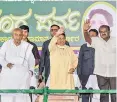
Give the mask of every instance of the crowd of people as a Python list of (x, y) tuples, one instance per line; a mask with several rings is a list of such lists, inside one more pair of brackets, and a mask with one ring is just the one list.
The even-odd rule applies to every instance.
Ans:
[[(90, 29), (91, 25), (89, 20), (86, 20), (86, 22), (84, 22), (83, 32), (86, 43), (82, 45), (79, 52), (79, 56), (76, 55), (70, 47), (70, 45), (68, 41), (66, 41), (66, 36), (64, 28), (54, 24), (50, 28), (51, 39), (48, 40), (43, 43), (42, 49), (41, 56), (39, 55), (38, 50), (36, 44), (32, 42), (28, 39), (29, 33), (29, 27), (25, 25), (20, 26), (19, 28), (15, 28), (12, 33), (12, 39), (8, 40), (9, 41), (4, 42), (0, 49), (0, 62), (2, 69), (1, 67), (0, 80), (0, 89), (29, 89), (31, 85), (30, 86), (31, 77), (34, 76), (34, 67), (39, 64), (39, 75), (38, 80), (37, 87), (42, 88), (46, 86), (47, 86), (51, 89), (75, 89), (75, 85), (73, 73), (77, 72), (77, 76), (80, 80), (79, 83), (81, 83), (82, 89), (87, 89), (86, 85), (91, 75), (95, 75), (97, 79), (98, 86), (100, 90), (108, 90), (112, 89), (115, 90), (116, 88), (116, 76), (117, 78), (116, 69), (116, 39), (112, 37), (111, 38), (111, 34), (110, 27), (107, 25), (101, 25), (98, 32), (96, 29)], [(28, 94), (20, 94), (16, 95), (1, 95), (1, 102), (31, 102), (31, 96), (30, 98)], [(100, 102), (109, 102), (109, 94), (100, 94)], [(89, 94), (82, 94), (82, 102), (89, 102)], [(110, 94), (111, 98), (111, 102), (116, 102), (116, 94)]]

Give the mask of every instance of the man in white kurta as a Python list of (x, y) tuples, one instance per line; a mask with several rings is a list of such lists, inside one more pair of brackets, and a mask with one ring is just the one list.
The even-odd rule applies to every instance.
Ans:
[[(92, 47), (95, 48), (95, 63), (94, 74), (98, 75), (97, 76), (98, 85), (101, 90), (116, 90), (116, 80), (117, 76), (116, 69), (116, 38), (109, 36), (111, 35), (111, 31), (109, 26), (108, 25), (104, 25), (100, 26), (99, 30), (100, 36), (101, 37), (94, 37), (90, 38), (87, 32), (88, 32), (89, 29), (91, 25), (90, 26), (90, 22), (88, 19), (84, 24), (83, 30), (85, 39), (89, 44), (91, 44)], [(100, 95), (100, 102), (109, 102), (109, 94), (106, 94), (104, 93)], [(111, 102), (116, 102), (116, 96), (117, 98), (116, 94), (110, 94), (111, 96)]]
[[(33, 69), (35, 64), (34, 55), (33, 57), (32, 50), (33, 46), (28, 43), (24, 41), (20, 41), (22, 40), (22, 33), (21, 29), (17, 28), (13, 30), (13, 39), (7, 40), (9, 41), (4, 42), (0, 50), (0, 62), (2, 66), (2, 71), (0, 77), (0, 89), (28, 89), (30, 85), (30, 79), (32, 72), (33, 74)], [(30, 99), (28, 94), (26, 95), (27, 94), (9, 95), (8, 94), (6, 95), (2, 94), (1, 98), (1, 102), (30, 102)]]

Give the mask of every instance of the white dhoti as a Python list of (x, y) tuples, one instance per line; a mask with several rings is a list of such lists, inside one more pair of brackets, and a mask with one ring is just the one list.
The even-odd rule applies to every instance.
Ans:
[(1, 98), (1, 102), (30, 102), (30, 98), (29, 95), (14, 95), (16, 96), (12, 95), (9, 95), (5, 94), (7, 95), (2, 95)]
[[(3, 68), (3, 69), (0, 76), (0, 89), (29, 89), (30, 84), (30, 80), (31, 76), (29, 72), (29, 71), (24, 70), (26, 69), (26, 68), (19, 65), (15, 66), (15, 64), (12, 68), (12, 69), (7, 68)], [(1, 102), (30, 102), (30, 98), (28, 94), (14, 94), (16, 95), (12, 94), (14, 95), (10, 94), (2, 94), (1, 98)]]
[[(99, 90), (97, 79), (96, 75), (90, 75), (88, 80), (86, 86), (87, 89), (92, 88), (95, 90)], [(93, 94), (92, 101), (93, 102), (100, 102), (100, 94)]]

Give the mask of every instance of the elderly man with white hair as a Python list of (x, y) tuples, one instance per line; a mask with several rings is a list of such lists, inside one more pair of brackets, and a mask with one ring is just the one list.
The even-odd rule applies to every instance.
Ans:
[[(2, 71), (0, 75), (0, 89), (29, 89), (30, 83), (30, 79), (32, 73), (33, 75), (33, 69), (35, 65), (35, 60), (32, 51), (33, 46), (30, 44), (24, 41), (22, 41), (23, 33), (22, 35), (22, 30), (20, 28), (16, 28), (13, 30), (12, 39), (8, 40), (9, 41), (4, 42), (0, 50), (0, 62), (2, 66)], [(28, 94), (9, 95), (8, 94), (6, 95), (1, 95), (1, 102), (30, 102), (30, 99)]]

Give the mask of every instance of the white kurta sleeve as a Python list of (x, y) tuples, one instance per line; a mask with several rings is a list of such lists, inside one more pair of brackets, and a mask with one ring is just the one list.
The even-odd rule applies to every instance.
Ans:
[(8, 45), (7, 47), (7, 42), (4, 42), (0, 49), (0, 63), (4, 69), (4, 67), (7, 67), (8, 62), (6, 60), (6, 53), (7, 49)]
[(35, 61), (35, 59), (33, 54), (32, 51), (29, 57), (28, 63), (29, 67), (29, 70), (33, 72), (34, 73)]
[(92, 38), (91, 47), (96, 48), (99, 44), (100, 43), (99, 39), (100, 41), (99, 37), (92, 37), (91, 40)]

